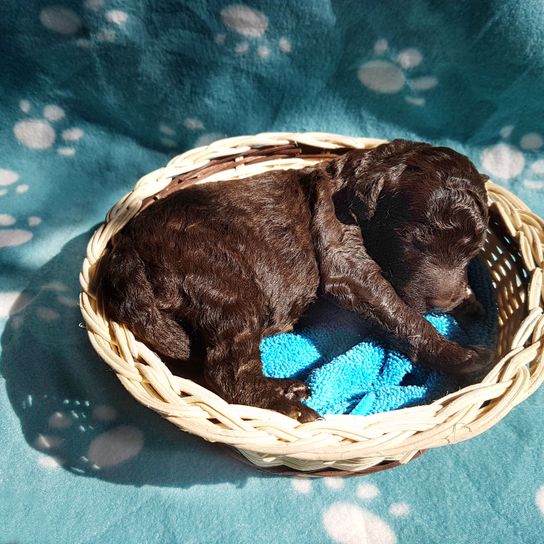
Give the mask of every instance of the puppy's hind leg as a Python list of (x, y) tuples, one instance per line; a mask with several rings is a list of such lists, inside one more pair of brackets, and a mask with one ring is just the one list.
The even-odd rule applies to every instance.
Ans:
[(312, 421), (319, 417), (317, 413), (300, 402), (309, 395), (309, 388), (303, 382), (293, 379), (282, 379), (268, 378), (263, 375), (259, 347), (263, 334), (259, 332), (245, 330), (241, 332), (223, 333), (209, 341), (204, 371), (205, 378), (210, 387), (229, 403), (249, 405), (274, 410), (304, 422)]

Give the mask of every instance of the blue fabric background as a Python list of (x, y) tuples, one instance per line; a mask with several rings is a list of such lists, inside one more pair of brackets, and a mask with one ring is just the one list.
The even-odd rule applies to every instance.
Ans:
[(538, 214), (544, 211), (543, 95), (544, 5), (540, 0), (492, 0), (444, 2), (409, 0), (402, 2), (260, 0), (229, 1), (133, 0), (3, 0), (0, 6), (0, 320), (2, 352), (0, 362), (0, 542), (131, 542), (238, 543), (273, 542), (404, 543), (542, 542), (544, 500), (542, 390), (536, 393), (493, 429), (466, 443), (433, 451), (404, 467), (366, 478), (311, 481), (265, 476), (227, 457), (219, 448), (180, 432), (129, 397), (110, 370), (95, 355), (88, 342), (77, 306), (78, 274), (89, 236), (113, 203), (130, 190), (140, 176), (164, 164), (173, 155), (216, 138), (267, 131), (323, 131), (388, 138), (400, 136), (449, 145), (469, 155), (483, 171), (524, 199)]

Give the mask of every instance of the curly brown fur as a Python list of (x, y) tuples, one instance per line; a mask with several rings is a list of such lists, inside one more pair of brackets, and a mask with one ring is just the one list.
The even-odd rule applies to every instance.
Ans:
[(475, 373), (489, 365), (490, 353), (477, 347), (465, 348), (443, 338), (420, 314), (428, 308), (452, 310), (467, 297), (466, 267), (483, 245), (488, 219), (484, 179), (466, 157), (448, 148), (399, 140), (368, 150), (353, 150), (338, 158), (303, 170), (275, 171), (236, 181), (227, 181), (188, 187), (145, 209), (119, 233), (100, 264), (97, 293), (109, 318), (127, 325), (139, 339), (170, 360), (186, 361), (198, 346), (205, 351), (204, 374), (207, 384), (227, 401), (273, 409), (308, 422), (318, 415), (299, 401), (309, 394), (308, 386), (297, 380), (266, 378), (262, 373), (259, 345), (264, 336), (291, 329), (311, 302), (321, 295), (343, 308), (364, 315), (388, 340), (418, 363), (457, 375)]

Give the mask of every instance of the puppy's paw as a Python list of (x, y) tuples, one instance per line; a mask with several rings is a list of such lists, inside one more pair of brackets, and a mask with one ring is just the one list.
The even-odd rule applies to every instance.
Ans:
[(293, 379), (278, 379), (274, 381), (276, 381), (281, 388), (281, 394), (285, 396), (288, 400), (304, 400), (310, 396), (310, 387), (303, 382), (299, 380)]
[(467, 353), (463, 362), (459, 365), (458, 372), (455, 372), (461, 385), (467, 385), (481, 381), (486, 374), (491, 369), (495, 362), (495, 352), (492, 350), (487, 348), (476, 346), (471, 346), (466, 349)]
[(286, 415), (303, 423), (314, 421), (320, 417), (317, 412), (298, 401), (285, 399), (281, 399), (273, 402), (268, 408)]
[(228, 401), (235, 404), (246, 404), (276, 411), (303, 422), (313, 421), (320, 416), (315, 411), (299, 402), (310, 395), (310, 389), (304, 382), (294, 379), (281, 379), (259, 376), (257, 377), (246, 377), (235, 392), (231, 397), (227, 397)]
[(464, 382), (475, 382), (478, 378), (483, 376), (494, 364), (494, 351), (490, 349), (477, 346), (462, 347), (451, 342), (451, 346), (446, 350), (442, 352), (444, 366), (440, 369), (447, 374), (451, 374), (458, 377)]
[(467, 327), (484, 317), (486, 312), (481, 303), (474, 298), (472, 298), (464, 302), (450, 313), (459, 322), (462, 327)]
[(484, 375), (493, 365), (495, 352), (491, 349), (476, 346), (464, 347), (451, 341), (446, 341), (441, 345), (434, 358), (434, 364), (430, 364), (431, 367), (448, 374), (462, 378), (463, 381), (475, 382)]
[(303, 404), (300, 401), (309, 397), (311, 393), (310, 388), (304, 382), (294, 379), (274, 379), (275, 384), (280, 390), (280, 395), (286, 398), (271, 399), (271, 404), (270, 408), (286, 415), (303, 423), (316, 420), (319, 416), (317, 412)]

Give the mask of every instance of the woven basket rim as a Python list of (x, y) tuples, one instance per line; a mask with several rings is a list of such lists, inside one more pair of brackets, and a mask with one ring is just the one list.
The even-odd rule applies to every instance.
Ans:
[(489, 181), (487, 185), (491, 208), (503, 222), (506, 233), (518, 248), (527, 274), (526, 314), (511, 340), (510, 349), (480, 383), (469, 386), (429, 404), (367, 416), (341, 415), (328, 416), (323, 420), (302, 424), (282, 414), (254, 407), (229, 404), (212, 392), (192, 381), (172, 374), (155, 354), (123, 327), (104, 318), (97, 309), (91, 288), (94, 267), (113, 235), (151, 199), (169, 186), (172, 181), (198, 170), (204, 171), (215, 161), (236, 162), (233, 167), (196, 180), (196, 184), (221, 179), (237, 179), (273, 168), (301, 167), (313, 163), (300, 154), (274, 161), (263, 154), (263, 161), (237, 165), (236, 159), (253, 152), (253, 157), (269, 147), (310, 146), (329, 154), (344, 148), (373, 147), (387, 140), (313, 132), (309, 133), (268, 133), (224, 139), (189, 151), (174, 158), (164, 167), (149, 173), (138, 181), (133, 190), (115, 205), (90, 240), (80, 276), (81, 287), (80, 304), (90, 340), (96, 351), (113, 369), (122, 383), (135, 398), (184, 430), (209, 440), (225, 443), (238, 449), (249, 461), (260, 466), (287, 466), (299, 471), (335, 468), (340, 470), (361, 471), (387, 461), (407, 462), (422, 450), (465, 440), (479, 434), (498, 422), (516, 405), (534, 392), (544, 379), (544, 361), (542, 341), (544, 326), (542, 291), (542, 249), (544, 238), (544, 221), (530, 211), (527, 205), (506, 189)]

